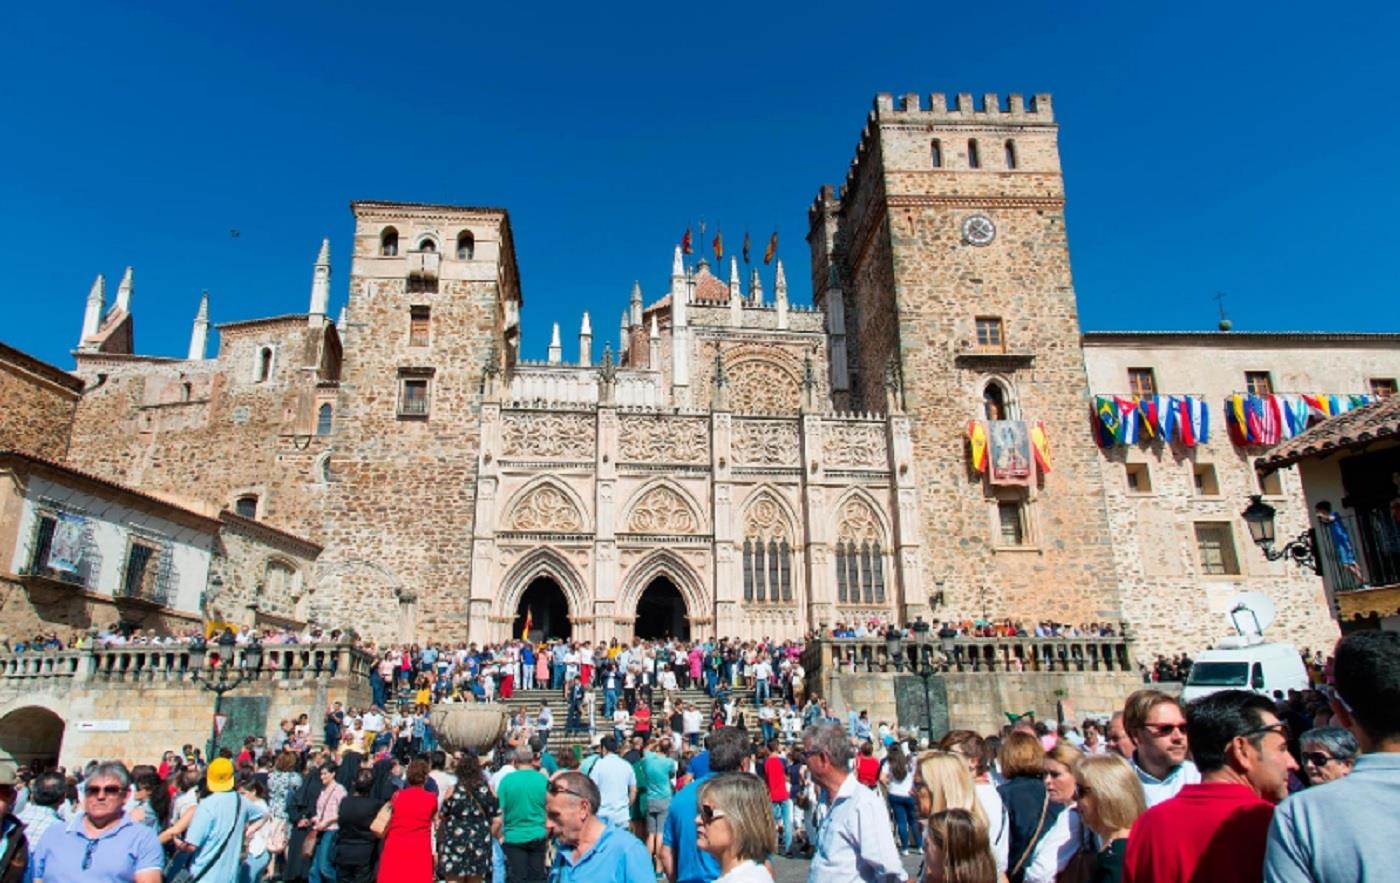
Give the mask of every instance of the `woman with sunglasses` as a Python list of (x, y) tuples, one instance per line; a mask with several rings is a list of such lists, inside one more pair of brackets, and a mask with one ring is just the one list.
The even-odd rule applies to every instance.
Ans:
[(746, 773), (732, 772), (716, 775), (704, 781), (698, 789), (697, 846), (718, 860), (721, 874), (714, 883), (773, 883), (773, 877), (764, 865), (769, 855), (776, 851), (777, 843), (769, 795), (766, 787), (757, 777)]
[(1077, 809), (1087, 827), (1094, 832), (1103, 846), (1096, 852), (1092, 880), (1096, 883), (1119, 883), (1132, 825), (1146, 809), (1145, 797), (1138, 777), (1127, 761), (1114, 754), (1088, 756), (1074, 766), (1074, 779), (1077, 785)]
[(1304, 733), (1299, 740), (1300, 756), (1308, 784), (1313, 786), (1340, 779), (1348, 775), (1353, 769), (1359, 749), (1355, 736), (1345, 728), (1328, 726), (1311, 729)]

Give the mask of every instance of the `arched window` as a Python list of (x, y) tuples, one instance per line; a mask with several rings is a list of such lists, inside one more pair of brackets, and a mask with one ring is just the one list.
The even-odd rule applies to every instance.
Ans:
[(419, 244), (419, 252), (434, 253), (436, 250), (436, 243), (432, 238), (425, 237)]
[(886, 604), (885, 580), (881, 539), (883, 534), (876, 515), (868, 504), (858, 499), (851, 499), (843, 506), (836, 548), (836, 572), (839, 602), (853, 604)]
[(1007, 169), (1017, 169), (1017, 158), (1016, 149), (1013, 140), (1009, 139), (1005, 141), (1005, 160)]
[(380, 253), (381, 256), (397, 256), (398, 252), (398, 231), (393, 227), (387, 227), (381, 232)]
[(1005, 390), (999, 382), (989, 381), (984, 388), (983, 396), (985, 413), (988, 420), (1003, 420), (1008, 419), (1007, 397)]
[(191, 384), (188, 381), (181, 384), (181, 402), (189, 402), (191, 398), (192, 388)]
[(848, 587), (846, 563), (846, 543), (838, 542), (835, 555), (837, 581), (838, 585), (838, 602), (843, 603), (848, 603)]
[(978, 144), (976, 139), (969, 139), (967, 146), (967, 155), (969, 168), (974, 169), (980, 168), (980, 157), (978, 149)]
[(321, 436), (330, 435), (332, 427), (333, 409), (331, 404), (327, 403), (323, 403), (318, 410), (316, 430), (316, 435)]
[(744, 598), (746, 602), (754, 600), (753, 547), (753, 542), (746, 538), (743, 549), (743, 564)]
[(264, 347), (259, 350), (256, 374), (256, 381), (261, 383), (269, 380), (271, 376), (273, 357), (273, 351), (271, 347)]
[(254, 494), (249, 494), (238, 497), (235, 502), (234, 510), (236, 515), (246, 518), (253, 519), (257, 517), (258, 509), (258, 496)]
[(943, 166), (943, 161), (941, 143), (940, 139), (932, 139), (930, 147), (931, 166), (934, 168), (939, 168)]
[(474, 257), (474, 235), (469, 231), (462, 231), (457, 238), (457, 249), (456, 253), (459, 260), (472, 260)]

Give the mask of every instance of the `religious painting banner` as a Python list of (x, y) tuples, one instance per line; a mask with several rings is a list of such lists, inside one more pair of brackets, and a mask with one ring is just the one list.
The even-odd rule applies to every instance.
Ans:
[(79, 570), (82, 558), (82, 542), (86, 519), (82, 516), (65, 513), (58, 513), (51, 541), (47, 564), (52, 569), (76, 574)]
[(990, 482), (995, 485), (1029, 486), (1033, 483), (1034, 471), (1032, 448), (1029, 431), (1025, 422), (1019, 421), (989, 421)]

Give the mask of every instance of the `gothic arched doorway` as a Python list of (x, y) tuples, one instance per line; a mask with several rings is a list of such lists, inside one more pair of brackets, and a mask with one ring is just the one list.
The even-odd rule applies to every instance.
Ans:
[(65, 721), (50, 709), (37, 706), (27, 706), (13, 711), (0, 718), (0, 758), (8, 757), (18, 764), (27, 765), (34, 769), (42, 769), (57, 763), (65, 729)]
[(671, 580), (664, 576), (658, 576), (650, 582), (638, 601), (634, 631), (635, 637), (643, 639), (654, 639), (671, 637), (689, 641), (690, 630), (685, 601), (680, 592)]
[(528, 637), (534, 641), (552, 638), (570, 638), (572, 632), (567, 599), (560, 585), (552, 577), (540, 576), (532, 580), (523, 593), (518, 606), (511, 637), (518, 638), (524, 633), (528, 612), (530, 619), (530, 632)]

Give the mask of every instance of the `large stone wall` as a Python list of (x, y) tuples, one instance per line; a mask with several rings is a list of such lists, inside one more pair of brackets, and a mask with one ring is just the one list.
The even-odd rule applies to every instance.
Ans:
[(82, 389), (82, 380), (59, 370), (10, 347), (0, 344), (0, 450), (13, 449), (60, 462), (67, 455), (72, 418)]

